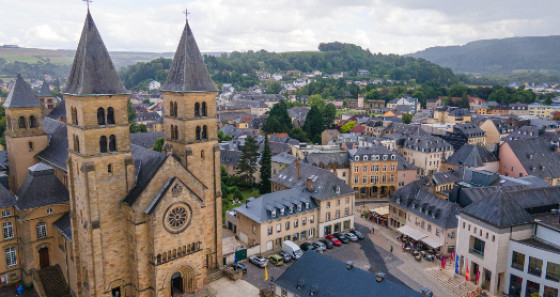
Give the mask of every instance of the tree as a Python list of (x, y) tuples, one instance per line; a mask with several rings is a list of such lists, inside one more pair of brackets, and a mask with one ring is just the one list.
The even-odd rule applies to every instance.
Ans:
[(238, 169), (237, 173), (241, 175), (243, 179), (248, 185), (252, 185), (254, 182), (254, 174), (256, 171), (257, 163), (259, 154), (258, 151), (259, 146), (256, 144), (255, 140), (251, 137), (247, 137), (244, 144), (239, 162)]
[(263, 125), (263, 129), (267, 134), (274, 133), (280, 133), (289, 132), (293, 127), (292, 123), (291, 118), (288, 113), (286, 106), (284, 102), (280, 102), (275, 104), (270, 111), (268, 116), (265, 120)]
[(312, 107), (315, 106), (321, 111), (324, 109), (326, 104), (322, 96), (317, 94), (318, 95), (309, 95), (307, 103), (308, 107)]
[(403, 113), (402, 116), (402, 120), (404, 124), (410, 124), (414, 116), (413, 114), (409, 113)]
[(299, 140), (301, 142), (308, 142), (309, 140), (307, 137), (307, 135), (304, 130), (300, 127), (294, 127), (289, 133), (289, 135), (291, 138)]
[(352, 122), (349, 122), (343, 125), (340, 129), (341, 133), (348, 133), (350, 130), (351, 129), (356, 125), (356, 122), (354, 121), (350, 121)]
[(307, 115), (306, 120), (303, 126), (303, 129), (306, 133), (307, 137), (313, 141), (317, 140), (316, 136), (321, 134), (325, 129), (324, 121), (322, 113), (317, 106), (313, 106), (310, 110)]
[(266, 90), (265, 93), (268, 94), (279, 94), (282, 88), (279, 82), (273, 82), (268, 85)]
[(162, 138), (157, 138), (157, 139), (154, 145), (153, 150), (158, 152), (162, 152), (164, 141), (164, 139)]
[(323, 113), (324, 119), (324, 124), (325, 128), (328, 128), (332, 126), (336, 116), (336, 107), (331, 103), (330, 103), (326, 105)]
[(243, 196), (239, 189), (236, 189), (234, 192), (232, 199), (233, 201), (237, 201), (236, 200), (241, 202), (243, 200)]
[(260, 187), (260, 193), (263, 194), (270, 193), (271, 189), (271, 185), (270, 181), (271, 175), (271, 157), (272, 155), (267, 135), (265, 135), (265, 139), (264, 148), (261, 154), (261, 158), (260, 162), (261, 166), (260, 171), (260, 180), (261, 178)]

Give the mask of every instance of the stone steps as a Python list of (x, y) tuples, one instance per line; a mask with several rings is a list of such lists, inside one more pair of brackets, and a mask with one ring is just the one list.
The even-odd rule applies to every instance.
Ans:
[(209, 270), (208, 273), (208, 279), (207, 277), (208, 283), (210, 283), (216, 281), (224, 277), (224, 273), (219, 269), (215, 269), (217, 270)]
[(46, 295), (48, 297), (70, 297), (67, 285), (61, 270), (58, 265), (45, 268), (38, 271), (38, 274)]
[(451, 275), (443, 271), (438, 267), (432, 267), (424, 270), (433, 277), (439, 282), (449, 289), (458, 296), (462, 297), (466, 297), (470, 292), (474, 291), (477, 287), (475, 284), (465, 281), (464, 276), (459, 276)]

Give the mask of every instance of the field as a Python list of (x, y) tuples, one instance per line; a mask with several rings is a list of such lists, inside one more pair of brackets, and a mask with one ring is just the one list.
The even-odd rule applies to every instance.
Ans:
[(242, 204), (246, 202), (247, 199), (251, 197), (255, 197), (256, 198), (260, 196), (260, 194), (259, 189), (251, 188), (253, 189), (240, 189), (241, 195), (242, 193), (243, 199), (239, 202), (241, 203), (233, 204), (232, 203), (233, 192), (228, 195), (223, 197), (222, 204), (222, 216), (225, 217), (225, 212), (232, 209), (242, 205)]

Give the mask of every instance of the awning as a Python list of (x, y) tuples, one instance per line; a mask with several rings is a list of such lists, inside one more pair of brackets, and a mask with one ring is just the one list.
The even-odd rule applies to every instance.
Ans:
[(370, 209), (371, 212), (375, 212), (377, 215), (382, 216), (388, 216), (389, 212), (389, 206), (385, 206), (383, 207), (379, 207), (374, 209)]
[(421, 239), (421, 241), (433, 248), (437, 249), (438, 248), (442, 246), (442, 244), (438, 242), (438, 241), (434, 239), (429, 237), (424, 237), (426, 238)]
[(397, 229), (397, 231), (414, 239), (415, 240), (419, 240), (426, 237), (428, 236), (420, 231), (419, 231), (412, 228), (407, 225), (406, 225)]

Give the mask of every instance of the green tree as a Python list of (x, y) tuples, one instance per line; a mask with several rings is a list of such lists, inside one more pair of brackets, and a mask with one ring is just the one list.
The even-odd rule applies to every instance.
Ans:
[(155, 143), (153, 149), (153, 150), (158, 152), (162, 152), (164, 141), (164, 139), (162, 138), (158, 138)]
[(259, 146), (255, 142), (254, 138), (248, 136), (242, 149), (242, 153), (239, 162), (238, 169), (238, 173), (249, 186), (253, 185), (254, 181), (254, 174), (257, 169), (258, 157), (259, 155), (258, 150)]
[(232, 199), (234, 201), (236, 200), (241, 202), (243, 200), (243, 196), (239, 189), (236, 189), (234, 192)]
[(291, 118), (288, 113), (286, 106), (284, 102), (281, 102), (274, 105), (270, 111), (268, 116), (265, 121), (263, 125), (263, 129), (267, 134), (276, 133), (280, 133), (289, 132), (293, 127), (292, 123)]
[(326, 104), (325, 101), (322, 96), (317, 94), (318, 95), (310, 95), (308, 99), (307, 104), (309, 107), (313, 107), (315, 106), (321, 111), (324, 109)]
[(325, 128), (328, 128), (332, 126), (336, 116), (336, 107), (331, 103), (330, 103), (326, 105), (324, 110), (323, 112), (324, 120), (324, 124)]
[(282, 88), (279, 82), (271, 82), (267, 87), (265, 93), (268, 94), (279, 94), (282, 89)]
[(260, 187), (260, 193), (263, 194), (269, 193), (271, 190), (271, 185), (270, 181), (271, 175), (271, 159), (272, 155), (267, 135), (265, 135), (265, 141), (263, 150), (261, 154), (261, 158), (260, 163), (261, 166), (260, 171), (260, 180), (261, 178)]
[(402, 116), (402, 120), (404, 124), (410, 124), (414, 116), (413, 114), (409, 113), (403, 113)]
[(356, 125), (356, 122), (354, 121), (350, 121), (352, 122), (349, 122), (343, 125), (340, 129), (341, 133), (348, 133), (350, 130), (351, 129)]
[(302, 142), (308, 142), (309, 140), (307, 137), (307, 135), (304, 130), (300, 127), (295, 127), (289, 132), (289, 136), (294, 139), (296, 139)]
[(313, 106), (310, 110), (307, 115), (306, 120), (303, 126), (303, 129), (306, 133), (307, 137), (316, 143), (317, 137), (315, 136), (319, 136), (319, 144), (320, 142), (320, 135), (325, 129), (324, 121), (323, 116), (321, 110), (317, 106)]

